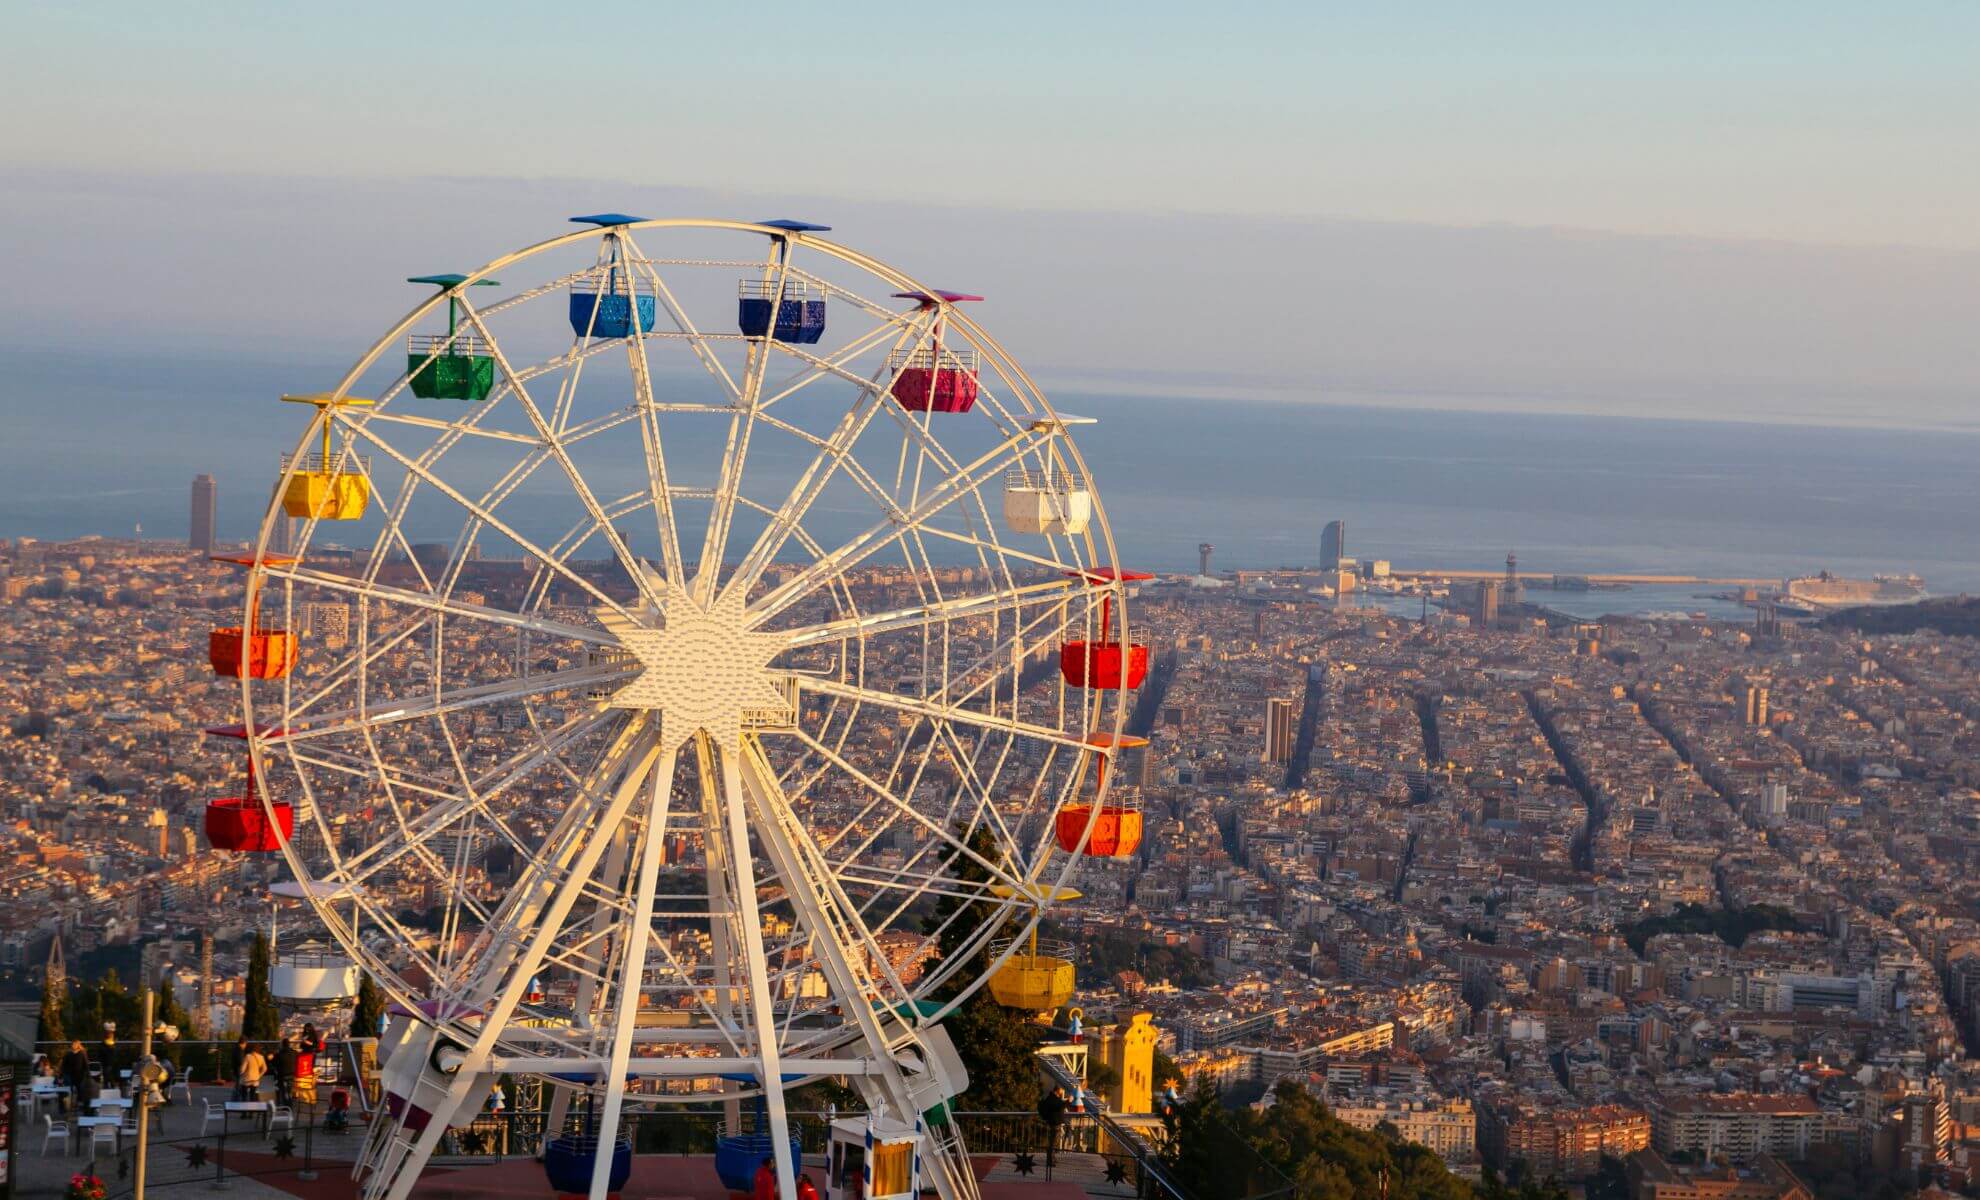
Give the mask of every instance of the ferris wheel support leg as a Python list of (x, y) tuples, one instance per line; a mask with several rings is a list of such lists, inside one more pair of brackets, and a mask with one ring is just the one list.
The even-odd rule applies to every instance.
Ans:
[(632, 920), (623, 929), (624, 955), (619, 980), (609, 1072), (606, 1077), (604, 1111), (598, 1131), (590, 1189), (591, 1200), (605, 1200), (609, 1190), (609, 1173), (616, 1151), (607, 1149), (608, 1143), (615, 1147), (625, 1091), (625, 1076), (629, 1064), (651, 934), (651, 924), (660, 867), (665, 856), (665, 824), (676, 765), (678, 743), (663, 730), (668, 748), (662, 752), (657, 768), (648, 775), (648, 812), (635, 849), (638, 871)]
[[(870, 1106), (883, 1110), (899, 1122), (921, 1127), (920, 1112), (936, 1101), (918, 1102), (909, 1079), (895, 1057), (896, 1051), (911, 1046), (925, 1064), (930, 1057), (918, 1034), (903, 1023), (890, 1033), (870, 999), (878, 997), (879, 987), (859, 964), (864, 957), (884, 964), (885, 959), (813, 847), (799, 843), (802, 832), (794, 829), (773, 769), (757, 747), (745, 747), (746, 773), (759, 841), (781, 877), (801, 924), (813, 934), (812, 945), (833, 994), (858, 1027), (878, 1070), (859, 1079), (860, 1090)], [(942, 1139), (931, 1131), (924, 1133), (928, 1153), (923, 1158), (941, 1200), (976, 1200), (979, 1191), (959, 1134)]]
[[(575, 1022), (588, 1026), (597, 996), (597, 979), (604, 974), (602, 957), (598, 962), (599, 970), (582, 974), (578, 980), (573, 1010)], [(613, 844), (607, 855), (601, 878), (608, 892), (616, 891), (625, 870), (628, 851), (625, 829), (623, 825), (613, 835)], [(575, 1088), (556, 1087), (548, 1109), (545, 1128), (547, 1137), (563, 1130)], [(602, 905), (593, 919), (590, 932), (592, 938), (603, 938), (611, 911)]]
[[(795, 1166), (788, 1157), (789, 1128), (785, 1105), (776, 1018), (767, 980), (768, 967), (763, 946), (754, 874), (749, 851), (749, 821), (742, 790), (739, 746), (731, 744), (721, 748), (721, 767), (729, 854), (734, 871), (735, 894), (747, 970), (750, 1014), (762, 1085), (767, 1106), (770, 1138), (781, 1200), (796, 1200)], [(791, 879), (785, 878), (785, 890), (792, 893)]]
[(506, 981), (489, 1001), (480, 1033), (465, 1053), (441, 1108), (391, 1170), (374, 1179), (375, 1184), (389, 1179), (389, 1185), (367, 1194), (375, 1200), (405, 1200), (448, 1126), (445, 1118), (457, 1111), (479, 1072), (484, 1068), (504, 1028), (527, 992), (531, 975), (538, 969), (572, 909), (589, 884), (611, 839), (584, 835), (585, 830), (611, 828), (623, 821), (660, 752), (652, 729), (633, 727), (628, 730), (627, 768), (610, 801), (595, 823), (572, 831), (584, 840), (567, 873), (540, 912), (530, 911), (532, 934), (517, 958), (505, 964)]
[[(707, 897), (710, 916), (711, 960), (716, 993), (712, 1007), (718, 1019), (733, 1028), (738, 1024), (735, 1011), (735, 947), (737, 938), (726, 851), (721, 839), (711, 832), (722, 827), (721, 798), (713, 751), (709, 737), (698, 733), (694, 740), (702, 803), (700, 817), (704, 843)], [(738, 1098), (723, 1099), (724, 1129), (739, 1128), (741, 1108)], [(740, 1089), (732, 1081), (723, 1080), (722, 1093), (734, 1093)]]

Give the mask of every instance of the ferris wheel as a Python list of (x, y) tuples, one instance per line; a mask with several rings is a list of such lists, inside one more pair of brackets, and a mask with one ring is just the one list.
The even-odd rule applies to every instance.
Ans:
[[(905, 1148), (914, 1171), (896, 1187), (965, 1200), (977, 1190), (945, 1103), (968, 1082), (940, 1020), (983, 985), (1003, 1004), (1046, 1013), (1072, 998), (1073, 956), (1037, 940), (1044, 908), (1069, 896), (1081, 856), (1133, 854), (1142, 815), (1108, 786), (1148, 651), (1129, 636), (1125, 572), (1065, 418), (962, 307), (979, 297), (933, 289), (796, 221), (652, 220), (598, 213), (563, 234), (465, 273), (413, 277), (432, 289), (327, 392), (289, 397), (310, 417), (249, 555), (243, 620), (212, 634), (212, 667), (240, 680), (241, 724), (213, 731), (246, 744), (243, 793), (208, 805), (207, 834), (217, 849), (282, 854), (322, 927), (395, 1001), (382, 1072), (391, 1119), (375, 1122), (360, 1166), (369, 1197), (404, 1197), (447, 1129), (474, 1116), (499, 1073), (539, 1077), (552, 1089), (552, 1133), (583, 1112), (579, 1190), (600, 1197), (624, 1180), (618, 1131), (633, 1109), (717, 1100), (757, 1106), (749, 1167), (789, 1140), (785, 1087), (841, 1076), (864, 1097), (869, 1136)], [(795, 1197), (792, 1156), (775, 1153), (783, 1200)]]

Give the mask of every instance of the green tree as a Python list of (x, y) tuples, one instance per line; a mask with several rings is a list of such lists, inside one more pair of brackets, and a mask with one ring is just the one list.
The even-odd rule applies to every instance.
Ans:
[[(1322, 1102), (1293, 1081), (1282, 1081), (1274, 1091), (1271, 1109), (1226, 1114), (1216, 1093), (1202, 1081), (1165, 1120), (1169, 1134), (1163, 1154), (1186, 1191), (1207, 1200), (1231, 1200), (1254, 1191), (1259, 1169), (1246, 1170), (1246, 1162), (1259, 1160), (1291, 1180), (1301, 1200), (1347, 1200), (1385, 1194), (1395, 1200), (1473, 1200), (1474, 1190), (1427, 1148), (1399, 1140), (1391, 1127), (1386, 1133), (1357, 1129), (1334, 1117)], [(1523, 1192), (1509, 1195), (1525, 1200)]]
[(115, 968), (105, 968), (98, 984), (102, 1020), (117, 1023), (119, 1041), (128, 1040), (139, 1034), (142, 1020), (142, 1001), (140, 996), (132, 993), (124, 986)]
[(279, 1036), (280, 1020), (270, 985), (271, 951), (265, 934), (257, 932), (251, 950), (245, 987), (242, 1034), (249, 1039), (259, 1041), (271, 1040)]
[(92, 1040), (100, 1037), (105, 1016), (100, 984), (84, 982), (73, 988), (69, 997), (67, 1027), (71, 1037)]
[[(170, 979), (162, 979), (155, 993), (154, 1017), (157, 1022), (174, 1027), (184, 1034), (190, 1030), (190, 1015), (178, 1001)], [(159, 1057), (171, 1062), (176, 1067), (183, 1064), (184, 1050), (176, 1044), (161, 1041), (154, 1044), (154, 1051)]]
[(385, 1012), (384, 996), (368, 973), (362, 973), (350, 1025), (350, 1037), (375, 1037), (379, 1035), (380, 1022)]
[(61, 976), (45, 973), (38, 1020), (37, 1039), (44, 1042), (63, 1042), (66, 1038), (64, 1019), (65, 996), (61, 994), (64, 988)]
[[(943, 1022), (970, 1077), (966, 1103), (972, 1109), (991, 1111), (1028, 1111), (1036, 1105), (1041, 1089), (1034, 1055), (1037, 1039), (1033, 1028), (1017, 1014), (997, 1004), (986, 988), (980, 989)], [(938, 939), (941, 962), (961, 953), (963, 941), (993, 917), (994, 907), (986, 902), (945, 894), (936, 905), (935, 920), (943, 927)], [(982, 975), (989, 963), (987, 946), (943, 985), (941, 998), (951, 997)], [(988, 870), (969, 856), (956, 851), (946, 863), (948, 872), (961, 882), (979, 884), (988, 880)], [(984, 860), (995, 861), (997, 844), (987, 828), (980, 828), (966, 838), (969, 848)]]

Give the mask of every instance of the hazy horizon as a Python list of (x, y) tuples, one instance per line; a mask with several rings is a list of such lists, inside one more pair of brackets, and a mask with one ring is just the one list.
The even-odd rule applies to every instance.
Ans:
[(570, 212), (614, 208), (650, 215), (799, 216), (835, 225), (832, 237), (882, 257), (929, 283), (986, 293), (979, 319), (1053, 392), (1137, 392), (1219, 399), (1813, 424), (1979, 429), (1980, 359), (1970, 352), (1966, 316), (1980, 309), (1980, 253), (1498, 226), (1469, 228), (1343, 219), (1286, 220), (1143, 212), (1015, 211), (579, 181), (416, 179), (344, 182), (263, 176), (15, 170), (0, 196), (0, 253), (32, 284), (0, 299), (0, 341), (21, 349), (101, 347), (108, 327), (119, 349), (290, 358), (297, 365), (349, 361), (417, 298), (404, 275), (466, 268), (561, 231)]

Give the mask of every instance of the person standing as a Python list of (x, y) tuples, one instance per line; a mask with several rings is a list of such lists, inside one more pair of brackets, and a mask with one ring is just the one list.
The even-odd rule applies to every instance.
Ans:
[(92, 1097), (89, 1056), (82, 1042), (77, 1039), (71, 1041), (69, 1047), (62, 1060), (60, 1073), (63, 1080), (70, 1089), (70, 1101), (73, 1111), (83, 1113)]
[(261, 1082), (268, 1069), (268, 1061), (253, 1044), (243, 1039), (241, 1045), (243, 1049), (237, 1073), (236, 1100), (251, 1101), (258, 1099)]
[(779, 1190), (773, 1157), (766, 1156), (755, 1173), (752, 1182), (752, 1200), (776, 1200)]
[(299, 1056), (295, 1036), (291, 1034), (283, 1037), (271, 1063), (271, 1068), (275, 1081), (277, 1103), (284, 1106), (292, 1105), (294, 1098), (294, 1088), (298, 1070)]
[(1063, 1088), (1055, 1088), (1052, 1092), (1041, 1096), (1037, 1106), (1037, 1113), (1046, 1127), (1047, 1169), (1055, 1165), (1055, 1157), (1060, 1128), (1066, 1116), (1067, 1102)]

